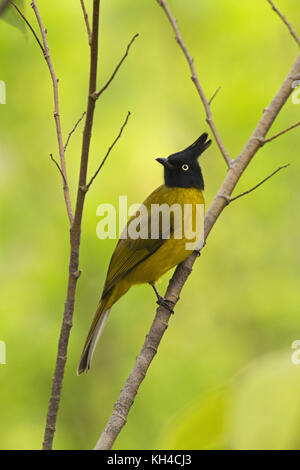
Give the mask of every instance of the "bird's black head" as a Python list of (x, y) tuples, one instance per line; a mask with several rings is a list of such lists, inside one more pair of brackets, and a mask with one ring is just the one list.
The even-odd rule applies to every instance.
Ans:
[(202, 173), (197, 158), (208, 148), (211, 143), (211, 140), (207, 140), (209, 134), (204, 133), (189, 147), (182, 151), (171, 155), (167, 158), (157, 158), (156, 160), (164, 166), (164, 173), (165, 185), (169, 187), (185, 187), (183, 188), (195, 187), (202, 190), (204, 189), (204, 183)]

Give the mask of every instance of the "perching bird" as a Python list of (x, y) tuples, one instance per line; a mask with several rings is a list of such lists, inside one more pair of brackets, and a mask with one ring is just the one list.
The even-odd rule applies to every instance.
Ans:
[[(175, 235), (176, 216), (174, 214), (170, 219), (169, 227), (165, 230), (160, 216), (158, 224), (158, 237), (151, 237), (150, 228), (154, 218), (151, 207), (164, 204), (171, 206), (176, 203), (183, 209), (185, 204), (189, 204), (193, 207), (197, 205), (204, 205), (204, 198), (202, 192), (204, 185), (202, 173), (197, 158), (211, 145), (211, 140), (207, 140), (208, 136), (205, 132), (190, 146), (182, 151), (171, 155), (167, 158), (157, 158), (156, 160), (164, 166), (164, 185), (159, 186), (143, 203), (147, 210), (146, 218), (139, 219), (141, 225), (147, 223), (147, 238), (138, 238), (130, 236), (130, 229), (127, 238), (120, 238), (111, 259), (102, 295), (85, 343), (77, 371), (78, 375), (90, 368), (92, 358), (96, 345), (112, 307), (129, 289), (133, 284), (149, 283), (155, 291), (158, 300), (158, 304), (162, 304), (171, 310), (170, 305), (159, 294), (155, 285), (159, 278), (169, 270), (177, 265), (189, 256), (193, 250), (187, 249), (187, 239), (184, 232), (183, 237), (179, 238)], [(183, 210), (183, 218), (180, 222), (181, 229), (185, 223), (194, 225), (195, 214), (190, 216), (190, 221)], [(135, 219), (136, 215), (129, 220), (126, 230), (131, 222)], [(201, 233), (199, 233), (196, 240), (200, 239)]]

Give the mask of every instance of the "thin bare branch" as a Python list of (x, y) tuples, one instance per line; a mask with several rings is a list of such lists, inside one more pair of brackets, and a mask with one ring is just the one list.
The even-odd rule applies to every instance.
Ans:
[(37, 42), (43, 53), (44, 55), (44, 49), (38, 37), (33, 28), (26, 18), (17, 6), (12, 0), (8, 0), (8, 4), (9, 3), (13, 6), (24, 21), (27, 25), (31, 31)]
[(287, 128), (271, 137), (267, 139), (264, 139), (263, 143), (261, 144), (264, 145), (272, 141), (297, 127), (300, 126), (300, 121), (295, 124)]
[(113, 148), (117, 142), (120, 138), (125, 127), (126, 126), (131, 113), (128, 111), (126, 118), (123, 124), (120, 129), (119, 133), (109, 148), (106, 154), (98, 168), (89, 182), (86, 186), (87, 191), (88, 190), (95, 179), (102, 168), (110, 153)]
[(280, 171), (290, 166), (290, 162), (280, 167), (269, 175), (256, 185), (250, 189), (236, 196), (231, 198), (228, 195), (219, 193), (217, 196), (225, 199), (227, 205), (236, 200), (252, 192), (262, 185)]
[(66, 184), (65, 178), (63, 174), (59, 164), (54, 158), (52, 154), (50, 154), (50, 157), (51, 159), (54, 163), (58, 169), (63, 179), (64, 184)]
[(274, 10), (284, 23), (287, 27), (290, 33), (297, 43), (300, 48), (300, 40), (296, 33), (295, 32), (292, 26), (283, 14), (281, 13), (272, 0), (267, 0), (267, 1), (271, 6), (273, 10)]
[(83, 13), (86, 26), (88, 37), (88, 42), (90, 46), (91, 44), (91, 31), (88, 16), (84, 2), (84, 0), (80, 0), (81, 5)]
[(64, 146), (64, 152), (65, 152), (69, 142), (70, 138), (75, 131), (77, 127), (82, 120), (83, 118), (86, 114), (86, 112), (83, 112), (82, 116), (81, 116), (75, 124), (73, 128), (68, 135), (67, 141), (66, 142)]
[(53, 88), (54, 102), (54, 116), (59, 150), (60, 160), (60, 164), (61, 170), (64, 176), (64, 182), (63, 189), (65, 201), (67, 212), (69, 220), (71, 226), (73, 222), (73, 212), (71, 203), (67, 177), (64, 152), (64, 148), (62, 139), (61, 124), (59, 110), (58, 85), (58, 80), (55, 74), (50, 56), (48, 44), (46, 36), (46, 32), (35, 0), (33, 0), (31, 4), (38, 22), (43, 41), (43, 51), (46, 62), (51, 76)]
[(111, 76), (104, 86), (97, 92), (93, 94), (93, 98), (96, 99), (98, 99), (101, 95), (108, 87), (116, 75), (122, 64), (128, 55), (130, 48), (135, 40), (139, 35), (138, 33), (136, 34), (135, 34), (127, 46), (126, 50), (124, 55), (116, 67)]
[(209, 101), (208, 101), (201, 85), (195, 68), (193, 59), (190, 54), (184, 42), (179, 29), (177, 23), (170, 10), (165, 0), (157, 0), (158, 4), (162, 7), (175, 33), (175, 38), (181, 49), (188, 63), (191, 73), (191, 78), (194, 83), (199, 95), (201, 99), (205, 110), (206, 116), (206, 120), (211, 129), (222, 155), (228, 167), (230, 168), (232, 161), (227, 152), (218, 132), (213, 119), (210, 107)]
[(80, 170), (74, 219), (70, 231), (70, 249), (69, 272), (67, 292), (60, 334), (58, 348), (50, 398), (48, 408), (46, 424), (44, 436), (43, 449), (48, 450), (52, 449), (59, 405), (60, 401), (65, 368), (67, 357), (69, 339), (72, 326), (77, 283), (81, 272), (79, 268), (79, 255), (81, 236), (81, 225), (86, 192), (81, 189), (85, 187), (89, 156), (90, 145), (95, 107), (96, 101), (90, 96), (95, 92), (96, 88), (98, 56), (99, 19), (100, 0), (93, 0), (93, 4), (92, 37), (90, 51), (90, 61), (89, 84), (88, 98), (85, 124), (83, 133), (81, 155)]
[(211, 98), (208, 103), (209, 103), (210, 106), (212, 102), (217, 95), (220, 90), (221, 90), (221, 86), (219, 86)]

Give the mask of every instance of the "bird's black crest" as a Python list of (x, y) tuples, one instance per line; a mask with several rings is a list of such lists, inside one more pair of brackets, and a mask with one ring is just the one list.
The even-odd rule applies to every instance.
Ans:
[(171, 161), (176, 158), (189, 160), (197, 158), (211, 145), (211, 140), (207, 140), (208, 136), (208, 134), (207, 133), (203, 133), (195, 142), (184, 150), (173, 154), (168, 157)]

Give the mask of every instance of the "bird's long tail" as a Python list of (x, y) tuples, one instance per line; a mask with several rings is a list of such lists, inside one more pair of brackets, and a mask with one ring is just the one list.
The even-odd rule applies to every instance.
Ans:
[(101, 301), (97, 310), (86, 341), (80, 360), (77, 370), (77, 375), (79, 375), (85, 371), (89, 370), (93, 354), (97, 343), (104, 328), (106, 321), (111, 310), (111, 307), (105, 310), (105, 302)]

